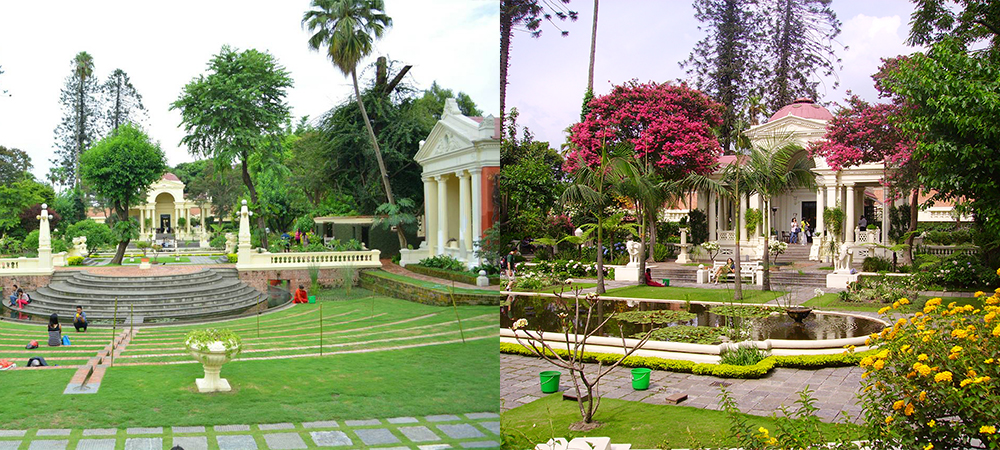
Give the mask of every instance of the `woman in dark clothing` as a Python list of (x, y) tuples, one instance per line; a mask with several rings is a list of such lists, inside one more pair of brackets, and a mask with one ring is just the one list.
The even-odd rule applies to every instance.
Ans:
[(58, 317), (56, 313), (50, 315), (48, 327), (49, 338), (48, 339), (48, 346), (60, 346), (62, 342), (61, 330), (61, 326), (59, 323)]

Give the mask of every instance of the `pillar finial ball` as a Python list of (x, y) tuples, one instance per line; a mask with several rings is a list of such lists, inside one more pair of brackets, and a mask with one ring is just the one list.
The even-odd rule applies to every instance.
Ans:
[(242, 205), (245, 205), (243, 206), (247, 205), (247, 200), (243, 199), (245, 200), (242, 200)]
[(43, 203), (41, 206), (42, 209), (47, 209), (47, 204)]

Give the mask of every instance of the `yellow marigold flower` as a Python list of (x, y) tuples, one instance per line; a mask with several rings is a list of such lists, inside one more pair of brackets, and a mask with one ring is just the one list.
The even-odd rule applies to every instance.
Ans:
[(871, 373), (867, 371), (862, 374), (862, 379), (863, 379), (867, 378), (870, 374)]
[(902, 346), (901, 349), (902, 352), (906, 352), (907, 350), (911, 348), (911, 345), (907, 344), (906, 344)]
[(928, 376), (931, 372), (932, 368), (926, 365), (922, 365), (920, 367), (916, 368), (915, 368), (920, 374), (924, 376)]
[(996, 427), (992, 425), (985, 425), (980, 428), (979, 432), (985, 434), (995, 434), (996, 430)]
[(882, 350), (875, 356), (878, 358), (883, 359), (887, 359), (890, 355), (890, 354), (889, 350)]
[(907, 298), (903, 297), (905, 298), (901, 298), (898, 302), (903, 305), (909, 304), (910, 302)]
[(956, 329), (952, 331), (951, 336), (958, 338), (964, 338), (968, 335), (968, 331), (964, 329)]
[(997, 328), (996, 326), (992, 332), (992, 335), (996, 337), (1000, 337), (1000, 325), (997, 326)]
[(934, 380), (936, 382), (948, 382), (952, 381), (952, 373), (949, 371), (945, 371), (935, 375)]
[(978, 384), (979, 383), (983, 383), (991, 381), (991, 377), (987, 376), (985, 376), (977, 378), (975, 382)]
[(928, 422), (927, 423), (928, 426), (932, 428), (935, 427), (936, 421), (932, 419)]
[(891, 422), (895, 419), (894, 418), (893, 416), (888, 416), (885, 418), (885, 422), (887, 425), (892, 423)]
[(951, 360), (957, 360), (958, 356), (958, 354), (956, 353), (952, 353), (947, 357)]
[(769, 433), (769, 430), (763, 427), (760, 427), (757, 431), (763, 434), (766, 435)]
[(892, 308), (888, 306), (881, 308), (878, 310), (878, 314), (882, 315), (883, 314), (884, 314)]
[(964, 387), (968, 385), (969, 384), (973, 383), (974, 380), (970, 378), (965, 378), (967, 379), (963, 379), (960, 384), (960, 387)]
[(960, 346), (956, 346), (958, 345), (955, 346), (954, 345), (950, 351), (953, 353), (957, 353), (962, 351), (964, 349)]
[(990, 312), (984, 317), (984, 321), (987, 323), (991, 322), (996, 316), (996, 312)]
[(1000, 276), (1000, 268), (998, 268), (997, 271), (997, 275)]
[(881, 359), (874, 361), (873, 368), (876, 370), (880, 370), (884, 367), (885, 363), (885, 361)]
[(913, 414), (915, 408), (914, 407), (913, 403), (908, 403), (905, 408), (903, 413), (907, 416), (909, 416)]
[(926, 361), (928, 360), (928, 356), (925, 354), (921, 354), (918, 356), (918, 360), (921, 361)]
[(936, 298), (933, 298), (927, 301), (926, 304), (927, 305), (933, 306), (937, 306), (941, 304), (943, 300), (939, 297)]
[(896, 302), (892, 303), (891, 307), (894, 309), (899, 308), (900, 304), (897, 300)]
[(931, 305), (927, 305), (923, 310), (924, 315), (925, 314), (929, 314), (935, 310), (937, 308), (936, 307)]
[(977, 377), (977, 374), (975, 370), (971, 369), (969, 369), (966, 374), (967, 377), (973, 378)]
[(926, 399), (926, 391), (921, 391), (918, 397), (918, 400), (921, 401), (925, 401)]
[(873, 360), (872, 356), (866, 356), (860, 361), (859, 365), (862, 367), (866, 367), (872, 364)]
[(902, 409), (905, 403), (903, 400), (898, 400), (894, 402), (892, 406), (893, 410), (897, 410)]
[(983, 361), (985, 362), (983, 363), (990, 364), (994, 362), (994, 358), (990, 358)]
[(977, 298), (982, 296), (986, 294), (982, 291), (978, 291), (976, 292), (975, 292), (974, 296)]
[(934, 447), (933, 443), (928, 443), (927, 446), (924, 447), (923, 450), (932, 450)]

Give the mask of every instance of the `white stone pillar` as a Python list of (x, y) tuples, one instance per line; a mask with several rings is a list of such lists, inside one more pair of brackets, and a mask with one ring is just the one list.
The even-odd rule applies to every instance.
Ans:
[(190, 205), (186, 205), (184, 209), (185, 216), (186, 222), (185, 231), (189, 239), (190, 239), (191, 233), (191, 222), (190, 209)]
[(448, 226), (448, 217), (447, 182), (445, 175), (436, 177), (438, 188), (438, 238), (439, 249), (436, 254), (442, 254), (446, 253), (449, 233)]
[(433, 255), (436, 253), (437, 237), (437, 199), (437, 184), (432, 178), (428, 177), (423, 179), (424, 187), (425, 209), (424, 221), (425, 241), (425, 246), (428, 250), (428, 255)]
[(888, 199), (890, 194), (889, 190), (887, 186), (883, 186), (882, 212), (881, 243), (884, 245), (888, 245), (889, 241), (889, 229), (891, 225), (891, 219), (889, 213), (889, 207), (890, 203)]
[(463, 261), (467, 261), (468, 254), (471, 250), (471, 206), (470, 201), (471, 179), (467, 171), (462, 171), (456, 174), (459, 182), (459, 237), (458, 241), (460, 249), (460, 256)]
[(853, 184), (846, 185), (846, 204), (845, 208), (846, 216), (846, 222), (844, 226), (845, 230), (845, 242), (851, 243), (855, 243), (855, 227), (857, 222), (855, 201), (856, 199), (855, 190)]
[(739, 216), (737, 236), (737, 241), (738, 243), (746, 241), (748, 237), (746, 233), (746, 213), (747, 209), (746, 204), (747, 200), (741, 196), (739, 199)]
[(49, 221), (52, 218), (47, 211), (47, 204), (42, 204), (40, 214), (35, 217), (40, 220), (39, 227), (38, 267), (40, 269), (52, 269), (52, 254), (51, 239)]
[(481, 175), (482, 169), (470, 169), (471, 177), (471, 201), (472, 229), (473, 249), (478, 248), (478, 243), (482, 238), (482, 179)]
[(249, 219), (252, 215), (247, 206), (247, 201), (243, 200), (239, 215), (240, 219), (239, 225), (238, 244), (238, 264), (250, 264), (251, 250), (251, 236)]
[(145, 213), (146, 215), (145, 209), (141, 206), (139, 207), (138, 208), (139, 216), (140, 232), (140, 236), (143, 236), (145, 233)]
[(708, 233), (709, 231), (708, 241), (713, 241), (717, 240), (716, 229), (717, 231), (715, 195), (711, 192), (707, 192), (707, 209)]
[(824, 209), (826, 206), (826, 201), (824, 197), (825, 190), (822, 186), (816, 191), (817, 206), (816, 221), (814, 234), (823, 232), (825, 230), (824, 221)]

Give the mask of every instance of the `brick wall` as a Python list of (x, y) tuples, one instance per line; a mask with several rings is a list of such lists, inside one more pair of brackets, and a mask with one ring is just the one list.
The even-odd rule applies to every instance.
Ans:
[(2, 299), (5, 300), (12, 294), (13, 284), (16, 284), (26, 291), (35, 291), (37, 288), (47, 286), (51, 280), (51, 275), (0, 275), (0, 289), (3, 293)]
[[(257, 290), (263, 293), (267, 293), (268, 289), (268, 285), (271, 280), (288, 280), (290, 288), (293, 292), (301, 283), (308, 290), (311, 284), (311, 280), (308, 269), (290, 269), (286, 270), (265, 270), (239, 271), (239, 278), (245, 283)], [(320, 285), (325, 287), (338, 286), (342, 286), (344, 274), (341, 269), (320, 269), (317, 280)], [(356, 284), (359, 270), (354, 270), (354, 278), (353, 283)]]

